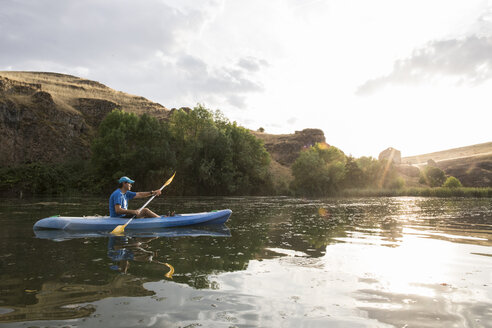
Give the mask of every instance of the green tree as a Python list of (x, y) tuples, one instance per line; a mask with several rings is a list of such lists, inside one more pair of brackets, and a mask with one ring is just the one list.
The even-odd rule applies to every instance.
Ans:
[(170, 136), (168, 129), (165, 123), (160, 122), (156, 119), (145, 114), (140, 117), (134, 114), (124, 112), (119, 110), (115, 110), (107, 115), (99, 126), (98, 133), (91, 144), (92, 156), (91, 162), (100, 185), (105, 190), (115, 185), (115, 181), (122, 175), (128, 175), (136, 180), (140, 188), (155, 187), (155, 180), (161, 181), (171, 173), (176, 164), (175, 158), (169, 144)]
[(269, 156), (260, 140), (256, 138), (247, 130), (228, 121), (220, 111), (213, 112), (200, 105), (189, 111), (175, 111), (171, 117), (169, 124), (178, 165), (181, 174), (177, 182), (180, 194), (211, 194), (215, 195), (265, 193), (272, 185), (268, 172)]
[(351, 188), (362, 187), (365, 183), (365, 178), (363, 170), (359, 166), (356, 160), (352, 156), (348, 156), (345, 168), (346, 171), (343, 183), (343, 188)]
[(452, 176), (451, 176), (449, 177), (448, 177), (443, 185), (443, 187), (448, 188), (457, 188), (462, 187), (462, 185), (460, 181), (456, 178)]
[(425, 166), (423, 170), (421, 171), (421, 175), (419, 181), (420, 183), (424, 183), (432, 187), (439, 187), (443, 185), (446, 180), (446, 176), (444, 172), (445, 171), (443, 171), (437, 167), (433, 166)]
[(329, 147), (324, 144), (317, 144), (300, 153), (292, 168), (294, 179), (292, 186), (294, 190), (297, 194), (312, 196), (324, 196), (334, 194), (341, 186), (345, 176), (345, 171), (346, 157), (342, 151), (335, 147), (331, 146)]

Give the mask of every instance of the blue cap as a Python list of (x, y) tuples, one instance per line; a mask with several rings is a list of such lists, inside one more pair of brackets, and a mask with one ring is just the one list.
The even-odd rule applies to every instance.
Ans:
[(127, 182), (128, 183), (134, 184), (135, 181), (125, 176), (124, 176), (119, 179), (119, 183)]

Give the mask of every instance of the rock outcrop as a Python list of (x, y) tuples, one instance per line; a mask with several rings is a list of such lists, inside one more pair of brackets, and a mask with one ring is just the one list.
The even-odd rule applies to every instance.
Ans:
[(391, 161), (395, 164), (400, 164), (401, 162), (401, 152), (391, 147), (389, 147), (380, 153), (378, 157), (379, 160), (386, 160)]
[(159, 104), (150, 101), (144, 98), (131, 95), (113, 90), (98, 82), (83, 79), (68, 75), (53, 73), (19, 72), (0, 72), (0, 167), (36, 162), (56, 163), (74, 159), (87, 159), (90, 155), (90, 143), (99, 124), (110, 110), (118, 109), (139, 114), (147, 113), (160, 119), (169, 116), (169, 110)]
[(325, 137), (323, 131), (318, 129), (305, 129), (301, 131), (297, 131), (293, 134), (286, 134), (276, 135), (263, 133), (255, 131), (251, 131), (256, 137), (264, 141), (265, 147), (273, 159), (284, 166), (290, 166), (294, 163), (302, 149), (312, 146), (317, 143), (325, 143)]
[(29, 96), (24, 89), (14, 88), (22, 91), (18, 93), (10, 89), (0, 91), (0, 166), (34, 162), (57, 162), (74, 158), (87, 158), (89, 154), (88, 142), (90, 129), (81, 115), (76, 113), (60, 110), (49, 93), (42, 91), (38, 91)]

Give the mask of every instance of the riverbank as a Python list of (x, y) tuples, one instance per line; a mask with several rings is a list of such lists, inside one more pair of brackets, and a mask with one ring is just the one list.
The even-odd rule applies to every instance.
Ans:
[[(442, 198), (449, 197), (480, 198), (492, 198), (492, 188), (474, 188), (470, 187), (450, 188), (439, 187), (437, 188), (414, 188), (392, 189), (350, 189), (342, 190), (331, 196), (324, 198), (344, 198), (367, 197), (401, 197), (405, 196), (412, 197), (438, 197)], [(44, 197), (51, 197), (64, 194), (62, 195), (69, 197), (74, 197), (86, 195), (88, 191), (84, 191), (71, 189), (63, 193), (32, 193), (18, 190), (6, 191), (0, 191), (0, 198), (19, 198)], [(93, 196), (107, 197), (108, 194), (100, 192), (89, 192)], [(266, 195), (259, 196), (294, 196), (292, 195)], [(170, 192), (168, 195), (174, 197), (179, 196)], [(235, 195), (241, 197), (247, 197), (251, 195)], [(209, 195), (201, 195), (205, 197), (212, 197)], [(227, 195), (222, 195), (226, 197)]]

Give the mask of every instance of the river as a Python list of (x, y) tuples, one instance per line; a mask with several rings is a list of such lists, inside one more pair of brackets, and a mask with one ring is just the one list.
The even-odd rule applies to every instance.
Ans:
[[(492, 199), (391, 197), (385, 198), (302, 199), (284, 197), (156, 198), (149, 207), (162, 214), (174, 210), (179, 214), (230, 208), (234, 212), (225, 226), (194, 229), (176, 229), (154, 235), (146, 234), (123, 237), (49, 234), (35, 234), (31, 228), (38, 219), (58, 214), (68, 216), (107, 215), (107, 199), (91, 197), (50, 197), (52, 198), (1, 199), (0, 207), (0, 326), (5, 327), (492, 327)], [(134, 200), (130, 207), (137, 208), (140, 203)]]

